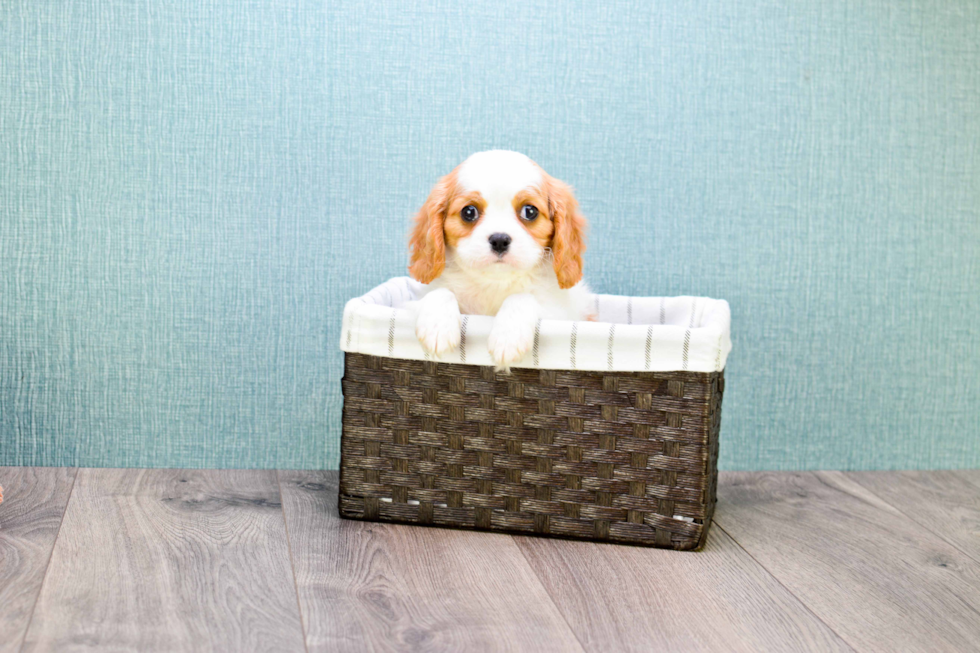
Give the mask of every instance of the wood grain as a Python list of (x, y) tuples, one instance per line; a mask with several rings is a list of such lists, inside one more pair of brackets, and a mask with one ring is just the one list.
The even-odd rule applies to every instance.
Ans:
[(782, 651), (800, 650), (845, 651), (850, 648), (718, 528), (713, 528), (703, 551), (694, 553), (524, 537), (514, 538), (586, 649), (628, 651)]
[(346, 650), (547, 650), (568, 651), (581, 650), (577, 640), (509, 535), (342, 520), (337, 513), (338, 476), (336, 472), (279, 472), (309, 651)]
[[(883, 499), (920, 526), (934, 533), (980, 563), (980, 471), (904, 471), (900, 472), (871, 472), (847, 473), (851, 478)], [(972, 482), (970, 477), (975, 477), (978, 482)]]
[(285, 530), (275, 471), (225, 471), (80, 469), (23, 650), (67, 650), (97, 648), (150, 651), (203, 650), (253, 651), (302, 650), (303, 636), (289, 561)]
[(716, 521), (749, 553), (855, 649), (874, 651), (904, 651), (975, 650), (980, 638), (980, 566), (976, 562), (839, 471), (813, 473), (728, 473), (721, 476)]
[(68, 501), (76, 470), (67, 468), (0, 467), (0, 482), (4, 487), (5, 498), (0, 507), (0, 653), (12, 652), (20, 647), (34, 607)]

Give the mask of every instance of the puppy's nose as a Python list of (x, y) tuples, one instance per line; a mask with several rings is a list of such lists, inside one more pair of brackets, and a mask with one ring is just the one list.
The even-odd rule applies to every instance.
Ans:
[(489, 236), (489, 241), (492, 251), (497, 254), (500, 255), (504, 254), (507, 250), (512, 240), (512, 239), (509, 235), (502, 233), (495, 233)]

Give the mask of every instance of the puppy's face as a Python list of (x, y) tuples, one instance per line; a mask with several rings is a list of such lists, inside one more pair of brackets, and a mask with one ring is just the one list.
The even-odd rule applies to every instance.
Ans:
[(550, 176), (524, 155), (506, 151), (489, 151), (473, 155), (438, 183), (417, 216), (411, 240), (412, 254), (411, 275), (426, 284), (440, 275), (445, 265), (445, 249), (449, 247), (459, 265), (495, 277), (502, 277), (535, 268), (549, 255), (561, 288), (569, 288), (581, 279), (585, 221), (568, 186)]
[(472, 156), (458, 168), (456, 179), (457, 192), (449, 204), (444, 225), (446, 245), (453, 248), (461, 265), (470, 268), (489, 268), (489, 274), (505, 274), (509, 269), (527, 270), (537, 266), (552, 241), (554, 226), (549, 212), (542, 171), (526, 157), (512, 152), (487, 152)]

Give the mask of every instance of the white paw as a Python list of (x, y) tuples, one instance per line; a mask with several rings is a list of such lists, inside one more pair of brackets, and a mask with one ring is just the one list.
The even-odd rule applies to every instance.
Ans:
[(455, 349), (460, 344), (461, 330), (461, 315), (456, 307), (446, 307), (442, 310), (424, 310), (419, 313), (416, 323), (416, 335), (425, 350), (437, 356)]
[(531, 347), (533, 343), (534, 331), (534, 324), (520, 320), (506, 320), (496, 319), (491, 330), (488, 341), (488, 349), (498, 371), (508, 372), (511, 365), (520, 361)]

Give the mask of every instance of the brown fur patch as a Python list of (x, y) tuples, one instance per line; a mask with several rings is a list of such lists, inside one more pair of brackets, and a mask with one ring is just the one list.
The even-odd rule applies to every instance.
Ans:
[(486, 208), (487, 203), (479, 192), (474, 191), (465, 193), (456, 197), (450, 202), (444, 228), (446, 243), (454, 248), (462, 238), (467, 237), (480, 220), (471, 223), (464, 221), (461, 216), (462, 209), (469, 205), (475, 206), (479, 210), (481, 218)]
[[(512, 202), (516, 216), (524, 229), (529, 232), (541, 247), (551, 247), (554, 230), (554, 226), (550, 215), (547, 197), (536, 189), (526, 189), (516, 194)], [(529, 204), (538, 209), (539, 213), (538, 217), (530, 223), (520, 218), (522, 207)]]
[(564, 289), (570, 288), (582, 279), (583, 255), (586, 248), (585, 235), (587, 228), (587, 221), (580, 211), (575, 197), (570, 186), (545, 173), (545, 182), (548, 192), (548, 200), (555, 232), (552, 241), (553, 264), (560, 287)]
[(410, 238), (410, 260), (409, 271), (412, 277), (422, 283), (429, 283), (441, 274), (445, 266), (445, 243), (444, 228), (449, 204), (459, 191), (457, 177), (458, 167), (439, 180), (430, 193), (426, 201), (415, 217), (415, 222)]

